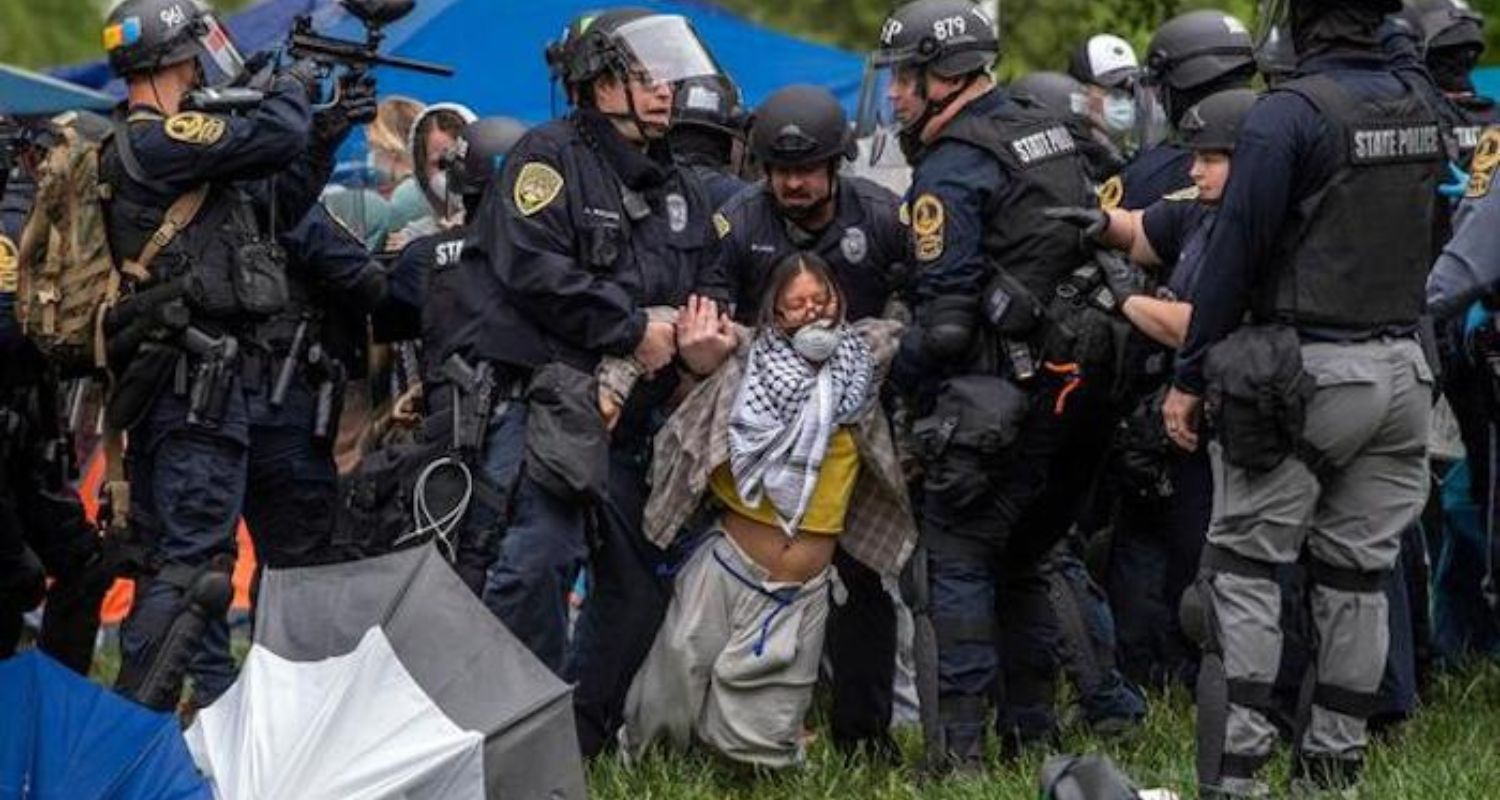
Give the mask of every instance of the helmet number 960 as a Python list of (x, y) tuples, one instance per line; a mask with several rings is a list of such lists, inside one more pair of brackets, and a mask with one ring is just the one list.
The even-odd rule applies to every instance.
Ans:
[(159, 16), (163, 24), (172, 27), (184, 24), (187, 20), (187, 15), (180, 5), (174, 5), (160, 11)]

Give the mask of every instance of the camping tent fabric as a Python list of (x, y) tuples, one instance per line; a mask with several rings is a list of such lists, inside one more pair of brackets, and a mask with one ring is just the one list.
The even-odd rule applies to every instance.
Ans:
[(34, 649), (0, 663), (0, 707), (5, 708), (6, 720), (0, 727), (0, 797), (49, 800), (213, 800), (211, 790), (198, 773), (187, 750), (175, 716), (146, 709), (91, 682)]
[(106, 111), (112, 107), (115, 100), (109, 95), (50, 76), (40, 74), (7, 64), (0, 64), (0, 114), (16, 117), (47, 117), (72, 109), (84, 109), (96, 111)]
[(1500, 67), (1487, 67), (1475, 70), (1474, 77), (1477, 92), (1481, 95), (1500, 99)]
[[(483, 115), (505, 114), (532, 123), (548, 120), (564, 98), (554, 96), (542, 54), (545, 43), (558, 37), (571, 18), (602, 6), (597, 0), (550, 0), (538, 4), (509, 0), (419, 0), (411, 15), (387, 28), (385, 52), (448, 64), (458, 70), (452, 79), (386, 69), (378, 72), (382, 95), (404, 94), (426, 102), (445, 100), (465, 103)], [(855, 54), (798, 39), (755, 24), (704, 0), (646, 0), (634, 4), (660, 12), (687, 16), (752, 104), (784, 84), (812, 81), (828, 87), (853, 112), (862, 75), (862, 59)], [(228, 19), (227, 24), (239, 47), (247, 53), (278, 45), (290, 29), (293, 17), (312, 12), (315, 29), (345, 38), (363, 39), (363, 29), (332, 0), (265, 0)], [(122, 94), (102, 61), (55, 70), (59, 77)]]
[(584, 797), (586, 790), (571, 709), (571, 692), (475, 598), (432, 545), (356, 562), (263, 573), (253, 644), (240, 681), (218, 701), (201, 712), (187, 736), (195, 758), (226, 800), (276, 796), (273, 786), (295, 786), (299, 797), (357, 797), (379, 786), (382, 792), (408, 791), (424, 797)]

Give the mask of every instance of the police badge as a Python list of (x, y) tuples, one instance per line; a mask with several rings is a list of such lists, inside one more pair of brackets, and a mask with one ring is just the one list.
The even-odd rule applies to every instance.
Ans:
[(860, 264), (865, 258), (868, 250), (868, 243), (866, 233), (859, 227), (850, 227), (845, 229), (840, 244), (842, 255), (852, 265)]
[(666, 196), (665, 202), (670, 230), (674, 233), (681, 233), (686, 229), (688, 218), (688, 208), (686, 200), (681, 194), (671, 193)]

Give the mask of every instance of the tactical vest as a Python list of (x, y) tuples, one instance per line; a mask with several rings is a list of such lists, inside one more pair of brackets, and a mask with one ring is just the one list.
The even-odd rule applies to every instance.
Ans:
[(1270, 275), (1253, 302), (1258, 317), (1302, 326), (1363, 333), (1416, 324), (1425, 304), (1425, 280), (1431, 257), (1437, 185), (1445, 152), (1438, 118), (1411, 88), (1398, 99), (1362, 102), (1325, 75), (1313, 75), (1282, 84), (1275, 91), (1292, 91), (1310, 102), (1327, 122), (1337, 154), (1337, 169), (1328, 182), (1292, 208), (1272, 257)]
[[(139, 291), (171, 280), (190, 279), (195, 310), (204, 316), (229, 321), (239, 315), (241, 303), (235, 283), (236, 249), (258, 238), (258, 220), (247, 196), (233, 184), (213, 184), (193, 221), (162, 248), (150, 266), (151, 279), (133, 288)], [(135, 157), (121, 146), (127, 131), (120, 125), (101, 153), (101, 177), (111, 188), (106, 209), (106, 234), (117, 265), (138, 256), (163, 222), (169, 206), (181, 195), (170, 187), (157, 184), (126, 160)], [(159, 118), (139, 111), (130, 119)]]
[(983, 249), (992, 266), (1019, 280), (1043, 302), (1051, 298), (1057, 283), (1087, 260), (1077, 229), (1066, 223), (1046, 219), (1041, 212), (1048, 207), (1095, 205), (1083, 158), (1065, 124), (1025, 99), (1013, 98), (1002, 110), (990, 115), (960, 114), (932, 143), (949, 139), (980, 147), (998, 160), (1010, 183), (1009, 190), (991, 201), (982, 239)]

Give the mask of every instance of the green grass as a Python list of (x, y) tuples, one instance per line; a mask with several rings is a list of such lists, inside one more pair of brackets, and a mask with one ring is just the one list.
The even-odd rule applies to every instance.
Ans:
[[(590, 768), (590, 783), (595, 800), (698, 800), (782, 798), (972, 800), (980, 798), (1036, 798), (1036, 776), (1044, 756), (1038, 752), (1012, 762), (991, 761), (989, 774), (981, 779), (922, 780), (913, 766), (893, 768), (857, 759), (845, 763), (820, 736), (813, 746), (805, 768), (754, 778), (701, 753), (677, 754), (655, 753), (635, 766), (604, 759)], [(1374, 745), (1359, 797), (1446, 800), (1500, 798), (1500, 665), (1489, 664), (1446, 675), (1437, 680), (1421, 713), (1404, 728)], [(1167, 787), (1189, 798), (1194, 787), (1192, 709), (1186, 693), (1175, 691), (1151, 697), (1151, 712), (1141, 729), (1117, 741), (1102, 742), (1074, 729), (1065, 731), (1063, 749), (1069, 753), (1101, 752), (1109, 755), (1143, 787)], [(910, 765), (916, 762), (921, 749), (916, 732), (903, 732), (901, 739)], [(1269, 777), (1275, 785), (1285, 785), (1285, 756), (1274, 763)]]
[[(921, 742), (915, 730), (904, 730), (899, 737), (907, 756), (905, 766), (893, 767), (858, 758), (846, 761), (831, 749), (825, 736), (817, 735), (804, 768), (756, 776), (705, 753), (654, 752), (638, 764), (627, 766), (611, 758), (601, 759), (590, 767), (591, 796), (597, 800), (764, 800), (768, 798), (975, 800), (982, 798), (1036, 798), (1035, 776), (1046, 754), (1032, 753), (1016, 761), (991, 760), (989, 774), (982, 778), (929, 781), (917, 773)], [(1410, 800), (1488, 800), (1500, 798), (1500, 664), (1491, 662), (1444, 674), (1435, 681), (1419, 714), (1397, 732), (1381, 739), (1372, 747), (1359, 797)], [(1188, 695), (1178, 690), (1151, 696), (1149, 716), (1140, 730), (1105, 743), (1076, 728), (1065, 729), (1062, 750), (1076, 753), (1105, 752), (1143, 787), (1165, 787), (1191, 798), (1194, 786), (1192, 708)], [(117, 651), (107, 646), (96, 656), (94, 679), (108, 682), (117, 668)], [(1268, 773), (1273, 785), (1285, 786), (1286, 761), (1284, 752)], [(240, 659), (248, 643), (238, 636), (231, 647)]]

